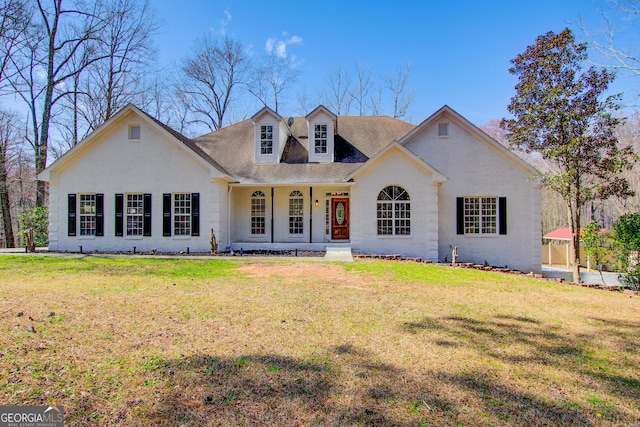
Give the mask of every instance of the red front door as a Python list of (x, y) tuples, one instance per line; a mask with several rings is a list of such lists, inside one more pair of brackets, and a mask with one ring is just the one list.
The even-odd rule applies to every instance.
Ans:
[(332, 213), (331, 224), (332, 224), (331, 231), (331, 238), (335, 240), (342, 240), (349, 239), (349, 199), (345, 198), (335, 198), (331, 200)]

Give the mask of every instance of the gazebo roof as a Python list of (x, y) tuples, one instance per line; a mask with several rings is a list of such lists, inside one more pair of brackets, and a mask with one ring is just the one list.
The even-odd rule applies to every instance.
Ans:
[[(567, 241), (571, 241), (571, 235), (570, 228), (566, 227), (562, 227), (552, 231), (543, 236), (544, 239), (554, 240)], [(598, 233), (602, 234), (608, 231), (608, 230), (602, 227)], [(581, 229), (581, 233), (585, 230)]]

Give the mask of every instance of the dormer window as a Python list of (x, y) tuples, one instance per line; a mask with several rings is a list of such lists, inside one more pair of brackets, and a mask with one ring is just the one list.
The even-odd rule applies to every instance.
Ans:
[(260, 125), (260, 152), (262, 155), (269, 154), (273, 154), (273, 125)]
[(307, 121), (309, 142), (308, 149), (308, 162), (330, 163), (334, 161), (335, 143), (335, 138), (337, 126), (337, 116), (330, 111), (325, 106), (320, 105), (305, 117)]
[(315, 150), (314, 150), (316, 154), (327, 154), (327, 124), (316, 124), (314, 134), (314, 144)]

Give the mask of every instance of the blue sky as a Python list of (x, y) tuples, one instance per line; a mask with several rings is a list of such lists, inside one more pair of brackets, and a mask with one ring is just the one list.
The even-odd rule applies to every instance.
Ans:
[(485, 125), (490, 119), (506, 117), (506, 108), (514, 92), (515, 78), (508, 73), (509, 61), (535, 42), (536, 37), (549, 31), (559, 32), (566, 27), (572, 28), (578, 39), (583, 36), (578, 24), (580, 16), (593, 28), (600, 25), (600, 0), (405, 1), (353, 1), (297, 2), (176, 0), (150, 0), (163, 27), (156, 40), (159, 51), (159, 65), (178, 63), (190, 50), (196, 39), (208, 32), (218, 35), (226, 34), (241, 42), (249, 54), (257, 58), (265, 54), (267, 48), (278, 49), (295, 63), (300, 73), (299, 80), (285, 107), (280, 110), (283, 115), (295, 115), (297, 111), (296, 93), (304, 91), (312, 100), (325, 85), (328, 71), (339, 66), (353, 66), (356, 62), (367, 63), (373, 75), (379, 76), (410, 62), (413, 69), (409, 85), (415, 89), (415, 100), (406, 119), (413, 122), (421, 122), (445, 103), (477, 125)]

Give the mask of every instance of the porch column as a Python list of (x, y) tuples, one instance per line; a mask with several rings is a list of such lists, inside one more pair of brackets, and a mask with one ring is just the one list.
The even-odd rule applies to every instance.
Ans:
[(313, 193), (311, 185), (309, 188), (309, 193), (310, 195), (309, 200), (310, 204), (309, 227), (309, 243), (312, 243), (313, 230), (312, 223), (313, 202)]

